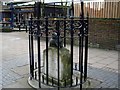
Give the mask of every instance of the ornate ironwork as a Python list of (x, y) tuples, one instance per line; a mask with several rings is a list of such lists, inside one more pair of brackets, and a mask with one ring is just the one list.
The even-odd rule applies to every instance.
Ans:
[[(34, 80), (39, 83), (39, 88), (41, 88), (41, 84), (44, 84), (49, 86), (61, 88), (66, 87), (74, 87), (80, 85), (80, 89), (82, 89), (82, 85), (87, 79), (87, 65), (88, 47), (88, 17), (84, 18), (84, 14), (82, 11), (81, 16), (82, 17), (76, 18), (72, 17), (68, 18), (64, 17), (65, 18), (49, 18), (47, 17), (43, 18), (39, 18), (35, 19), (32, 17), (30, 18), (29, 23), (29, 47), (30, 65), (30, 79), (31, 81)], [(71, 69), (70, 80), (70, 84), (67, 84), (67, 80), (64, 80), (62, 85), (60, 82), (60, 61), (59, 59), (60, 55), (59, 51), (61, 47), (66, 47), (66, 43), (70, 42), (70, 59)], [(49, 61), (48, 53), (49, 43), (50, 38), (52, 38), (51, 42), (50, 40), (50, 45), (55, 45), (55, 48), (56, 46), (58, 51), (57, 54), (57, 61), (58, 61), (57, 65), (58, 68), (56, 72), (58, 73), (57, 83), (56, 84), (55, 79), (53, 76), (50, 80), (49, 75), (49, 71), (48, 67)], [(46, 67), (42, 66), (41, 49), (41, 39), (45, 39), (46, 57)], [(79, 63), (73, 63), (74, 59), (73, 56), (74, 56), (73, 52), (75, 39), (76, 41), (77, 39), (79, 50)], [(36, 38), (37, 44), (37, 58), (34, 57), (35, 53), (34, 46), (35, 48), (34, 39), (35, 38)], [(47, 69), (45, 69), (46, 74), (43, 73), (42, 70), (43, 67)], [(83, 50), (83, 47), (85, 47), (85, 50)], [(34, 60), (36, 59), (37, 61)]]

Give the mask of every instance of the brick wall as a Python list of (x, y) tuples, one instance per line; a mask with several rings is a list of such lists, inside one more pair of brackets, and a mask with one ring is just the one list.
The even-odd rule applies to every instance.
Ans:
[(89, 43), (90, 47), (97, 47), (107, 49), (116, 49), (116, 47), (118, 44), (118, 37), (120, 34), (118, 31), (120, 30), (120, 19), (90, 19), (89, 22)]

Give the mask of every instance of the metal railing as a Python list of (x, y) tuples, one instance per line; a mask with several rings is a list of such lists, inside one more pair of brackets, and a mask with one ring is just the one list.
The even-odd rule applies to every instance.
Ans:
[[(42, 88), (42, 84), (44, 84), (48, 86), (60, 88), (70, 87), (74, 87), (80, 85), (80, 89), (82, 90), (82, 85), (87, 79), (87, 69), (88, 43), (88, 15), (85, 19), (84, 16), (84, 12), (82, 12), (80, 17), (77, 19), (73, 18), (75, 17), (65, 18), (54, 18), (56, 19), (46, 17), (44, 18), (38, 18), (36, 19), (31, 16), (30, 20), (29, 21), (29, 50), (30, 68), (30, 79), (31, 81), (34, 80), (39, 83), (39, 88)], [(70, 79), (70, 84), (66, 84), (66, 81), (68, 80), (64, 80), (62, 85), (61, 86), (60, 73), (60, 42), (59, 44), (61, 37), (63, 41), (63, 47), (66, 47), (66, 39), (69, 39), (70, 41), (70, 70), (71, 68), (70, 72), (71, 74), (69, 75)], [(49, 55), (48, 51), (49, 45), (49, 40), (52, 36), (53, 32), (57, 34), (57, 43), (58, 41), (57, 50), (57, 70), (56, 72), (58, 76), (55, 78), (53, 77), (49, 78), (49, 61), (50, 57), (48, 57)], [(74, 53), (73, 55), (74, 49), (74, 44), (75, 38), (76, 38), (79, 44), (78, 46), (79, 50), (78, 57), (79, 55), (79, 63), (74, 63), (74, 57), (73, 59)], [(46, 67), (43, 65), (42, 64), (43, 59), (41, 56), (43, 51), (40, 50), (42, 50), (41, 41), (43, 37), (45, 39), (45, 43), (46, 55), (45, 54), (46, 62)], [(46, 68), (44, 72), (42, 72), (42, 68)], [(79, 75), (74, 75), (75, 70), (78, 74)], [(36, 45), (34, 42), (34, 38), (36, 38)], [(35, 59), (35, 54), (38, 57), (36, 58)], [(83, 47), (85, 48), (83, 51)], [(46, 72), (45, 74), (43, 73)], [(58, 82), (55, 82), (56, 81)]]

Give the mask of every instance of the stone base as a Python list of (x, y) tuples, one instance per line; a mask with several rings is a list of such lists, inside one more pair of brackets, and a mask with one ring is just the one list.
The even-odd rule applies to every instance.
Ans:
[(35, 88), (39, 88), (39, 84), (38, 81), (37, 81), (33, 79), (31, 80), (29, 76), (28, 80), (28, 84), (32, 87)]
[[(39, 88), (39, 82), (37, 80), (33, 79), (31, 80), (29, 76), (28, 80), (28, 84), (33, 88)], [(41, 83), (41, 88), (52, 88), (52, 87), (45, 85)]]
[[(87, 81), (83, 84), (83, 88), (94, 88), (102, 82), (89, 78), (88, 78)], [(30, 80), (30, 78), (28, 78), (28, 82), (30, 86), (34, 88), (39, 88), (39, 82), (37, 80), (34, 80), (34, 79)], [(41, 88), (55, 88), (55, 87), (49, 86), (42, 83), (41, 83)], [(75, 87), (73, 87), (73, 88), (80, 88), (80, 85), (77, 86)], [(65, 87), (65, 88), (67, 88)], [(72, 88), (72, 87), (71, 88)]]
[[(71, 84), (71, 80), (69, 79), (65, 80), (67, 81), (61, 80), (59, 80), (59, 86), (64, 87), (66, 83), (66, 86)], [(48, 82), (51, 83), (53, 82), (54, 85), (58, 85), (58, 80), (56, 78), (48, 77)], [(46, 75), (43, 75), (45, 80), (46, 82)]]

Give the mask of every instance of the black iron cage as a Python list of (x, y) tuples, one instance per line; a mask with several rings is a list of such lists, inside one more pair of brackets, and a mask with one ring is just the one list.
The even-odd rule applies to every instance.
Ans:
[[(35, 85), (32, 83), (34, 82), (36, 83), (38, 87), (37, 88), (42, 88), (42, 85), (44, 85), (52, 87), (62, 88), (67, 87), (71, 87), (80, 86), (80, 89), (82, 89), (82, 85), (87, 79), (87, 70), (88, 44), (88, 16), (86, 17), (84, 17), (83, 7), (82, 10), (81, 14), (79, 18), (75, 18), (72, 16), (69, 18), (64, 17), (62, 18), (51, 18), (45, 17), (39, 18), (41, 17), (35, 18), (31, 17), (29, 21), (29, 51), (30, 69), (30, 73), (29, 84), (36, 88)], [(69, 80), (67, 80), (68, 78), (64, 79), (64, 81), (61, 81), (60, 78), (60, 71), (61, 67), (60, 62), (60, 50), (61, 45), (60, 41), (62, 40), (63, 46), (64, 48), (68, 48), (70, 52), (70, 69), (69, 67), (70, 74), (69, 76), (68, 74)], [(50, 76), (49, 73), (50, 72), (49, 61), (50, 59), (48, 51), (49, 46), (49, 42), (53, 34), (54, 33), (55, 33), (57, 37), (56, 39), (57, 41), (57, 48), (56, 46), (57, 54), (56, 52), (57, 58), (56, 56), (57, 62), (56, 66), (57, 70), (55, 71), (57, 74), (56, 78), (52, 77), (48, 77)], [(43, 58), (43, 51), (45, 48), (45, 65), (42, 63), (44, 63)], [(75, 47), (74, 47), (77, 42), (77, 49), (74, 50)], [(79, 62), (74, 62), (77, 60)], [(83, 2), (80, 4), (83, 5)], [(77, 56), (77, 58), (73, 58)], [(44, 70), (43, 72), (43, 68), (45, 68)]]

